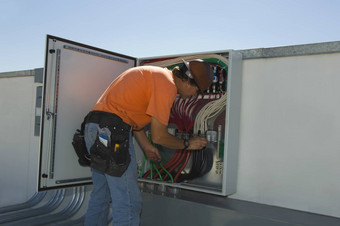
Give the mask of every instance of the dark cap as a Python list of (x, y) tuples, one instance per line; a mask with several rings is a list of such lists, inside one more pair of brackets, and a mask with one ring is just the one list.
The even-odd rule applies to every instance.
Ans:
[(183, 60), (183, 61), (187, 68), (186, 74), (189, 78), (194, 79), (197, 84), (199, 89), (203, 92), (212, 84), (213, 78), (213, 71), (209, 64), (200, 59), (196, 59), (196, 60), (187, 61)]

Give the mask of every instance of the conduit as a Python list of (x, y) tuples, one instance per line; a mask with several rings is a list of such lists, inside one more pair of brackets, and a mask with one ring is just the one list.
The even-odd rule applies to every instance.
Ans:
[(36, 216), (44, 214), (51, 212), (57, 208), (61, 203), (64, 199), (65, 191), (64, 189), (60, 190), (55, 191), (53, 195), (47, 204), (38, 208), (28, 209), (12, 213), (2, 214), (0, 216), (0, 224), (13, 221), (17, 221), (22, 219)]
[[(31, 199), (24, 203), (16, 205), (4, 207), (0, 208), (3, 214), (0, 214), (0, 225), (13, 226), (25, 226), (44, 225), (67, 226), (80, 226), (84, 225), (85, 215), (80, 216), (78, 219), (71, 220), (72, 216), (73, 216), (82, 209), (86, 195), (88, 194), (84, 186), (80, 187), (76, 187), (72, 188), (72, 192), (70, 196), (65, 196), (66, 190), (57, 190), (50, 194), (51, 197), (46, 200), (46, 204), (36, 208), (29, 208), (42, 202), (43, 197), (48, 193), (46, 192), (36, 193)], [(107, 219), (107, 225), (112, 221), (112, 215), (110, 212)], [(67, 204), (65, 200), (69, 200)], [(58, 206), (60, 210), (58, 213)], [(70, 197), (67, 199), (64, 197)]]
[(15, 222), (11, 224), (8, 224), (8, 226), (16, 226), (23, 225), (27, 226), (40, 225), (47, 225), (53, 222), (62, 221), (67, 219), (74, 215), (80, 208), (84, 200), (85, 196), (85, 191), (84, 187), (74, 187), (73, 190), (73, 194), (69, 202), (65, 208), (59, 212), (54, 214), (49, 214), (32, 218), (27, 219), (19, 222)]
[(1, 214), (9, 212), (18, 211), (20, 210), (29, 208), (34, 206), (40, 202), (45, 197), (46, 193), (47, 192), (36, 192), (29, 200), (23, 203), (9, 206), (3, 207), (0, 208), (0, 217), (1, 215)]

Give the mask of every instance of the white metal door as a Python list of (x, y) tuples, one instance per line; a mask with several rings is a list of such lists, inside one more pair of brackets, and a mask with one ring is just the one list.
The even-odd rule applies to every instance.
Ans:
[(43, 101), (41, 129), (40, 163), (39, 172), (38, 190), (42, 190), (67, 186), (85, 184), (91, 182), (90, 168), (80, 166), (77, 161), (77, 157), (72, 146), (72, 140), (74, 132), (79, 129), (85, 115), (89, 112), (100, 96), (112, 81), (121, 73), (127, 69), (136, 66), (136, 59), (131, 57), (115, 53), (48, 35), (46, 45), (46, 54)]

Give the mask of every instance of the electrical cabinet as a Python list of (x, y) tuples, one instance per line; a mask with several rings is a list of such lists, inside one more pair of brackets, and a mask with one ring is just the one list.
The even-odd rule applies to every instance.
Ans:
[(138, 167), (139, 183), (142, 188), (146, 186), (162, 189), (185, 189), (225, 196), (234, 193), (236, 189), (240, 117), (241, 91), (241, 79), (242, 57), (240, 53), (232, 50), (194, 54), (186, 54), (138, 59), (53, 36), (48, 35), (46, 43), (46, 55), (44, 81), (43, 104), (41, 118), (41, 131), (40, 160), (38, 190), (43, 190), (91, 183), (91, 174), (89, 168), (80, 166), (72, 146), (73, 133), (79, 128), (83, 119), (110, 83), (121, 73), (131, 67), (142, 65), (151, 65), (172, 68), (180, 64), (182, 60), (201, 59), (209, 63), (214, 70), (215, 76), (214, 83), (207, 92), (185, 100), (176, 97), (170, 116), (168, 129), (169, 133), (179, 137), (206, 136), (210, 143), (202, 150), (193, 151), (173, 150), (158, 146), (162, 159), (161, 163), (156, 163), (148, 161), (138, 143), (134, 140)]

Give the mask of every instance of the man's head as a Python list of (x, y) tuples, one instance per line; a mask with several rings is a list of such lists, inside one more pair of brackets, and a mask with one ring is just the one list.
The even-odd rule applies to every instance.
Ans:
[(195, 60), (189, 61), (184, 61), (180, 66), (173, 69), (173, 74), (183, 82), (184, 87), (177, 86), (179, 94), (184, 98), (194, 95), (199, 91), (203, 93), (207, 89), (208, 89), (212, 82), (213, 78), (213, 71), (209, 64), (199, 59)]

